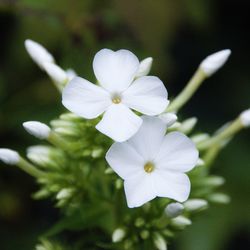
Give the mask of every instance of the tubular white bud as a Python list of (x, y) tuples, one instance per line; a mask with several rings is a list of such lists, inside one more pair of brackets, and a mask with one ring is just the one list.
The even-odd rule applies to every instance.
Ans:
[(36, 42), (29, 39), (28, 39), (26, 40), (25, 41), (25, 47), (28, 53), (35, 63), (37, 63), (40, 68), (43, 69), (44, 69), (43, 65), (47, 62), (54, 63), (55, 61), (53, 56), (40, 44)]
[(45, 167), (49, 165), (56, 165), (55, 162), (50, 159), (51, 148), (50, 150), (50, 148), (46, 146), (42, 146), (38, 145), (39, 146), (34, 146), (28, 147), (27, 152), (27, 158), (34, 163)]
[(153, 59), (152, 57), (148, 57), (141, 61), (137, 72), (136, 75), (136, 77), (139, 77), (148, 75), (149, 71), (150, 72), (152, 65)]
[(191, 212), (200, 210), (204, 209), (208, 207), (208, 202), (206, 200), (202, 199), (191, 199), (187, 201), (184, 204), (184, 206), (186, 210)]
[(77, 73), (72, 69), (67, 69), (66, 72), (67, 76), (69, 80), (69, 81), (73, 79), (73, 78), (77, 76)]
[(28, 121), (23, 123), (23, 126), (28, 133), (38, 138), (39, 139), (47, 139), (49, 137), (51, 130), (46, 124), (36, 121)]
[(205, 165), (205, 163), (203, 159), (199, 158), (197, 162), (197, 166), (201, 166)]
[(225, 49), (210, 55), (203, 60), (200, 65), (200, 69), (204, 71), (204, 72), (208, 77), (212, 75), (224, 65), (228, 59), (231, 53), (231, 50), (229, 49)]
[(69, 198), (72, 194), (73, 192), (73, 190), (69, 188), (64, 188), (60, 191), (59, 191), (56, 197), (58, 200), (65, 199)]
[(202, 134), (197, 134), (191, 137), (192, 141), (196, 144), (204, 141), (210, 138), (209, 134), (205, 133), (200, 133)]
[(173, 113), (162, 113), (164, 114), (160, 114), (159, 117), (167, 126), (168, 127), (172, 126), (177, 120), (177, 115)]
[(165, 212), (168, 217), (173, 218), (177, 217), (177, 216), (181, 215), (184, 209), (184, 206), (181, 204), (177, 202), (175, 203), (171, 203), (165, 208)]
[(250, 125), (250, 109), (248, 109), (244, 111), (240, 114), (240, 120), (243, 126), (245, 127), (249, 127)]
[(198, 120), (196, 117), (192, 117), (188, 119), (187, 119), (182, 122), (180, 128), (179, 126), (178, 130), (186, 134), (190, 133), (192, 131), (196, 124)]
[(208, 198), (210, 202), (221, 204), (228, 204), (231, 200), (229, 196), (225, 194), (221, 193), (217, 193), (210, 195)]
[(167, 244), (164, 238), (161, 234), (157, 233), (155, 233), (154, 236), (153, 241), (154, 239), (154, 243), (157, 249), (160, 250), (167, 250)]
[(183, 216), (179, 216), (177, 217), (173, 219), (172, 220), (171, 222), (173, 223), (171, 224), (178, 228), (183, 228), (187, 226), (192, 224), (191, 220), (190, 220), (187, 218)]
[(4, 148), (0, 148), (0, 160), (4, 162), (6, 164), (10, 165), (14, 165), (18, 163), (20, 159), (20, 158), (19, 154), (15, 151), (10, 149)]
[(54, 82), (62, 85), (62, 86), (67, 83), (69, 79), (68, 78), (67, 73), (61, 68), (57, 65), (53, 63), (47, 62), (43, 64), (43, 66), (45, 70), (50, 77)]
[(124, 230), (120, 228), (118, 228), (113, 232), (112, 237), (112, 241), (115, 243), (122, 241), (126, 234)]

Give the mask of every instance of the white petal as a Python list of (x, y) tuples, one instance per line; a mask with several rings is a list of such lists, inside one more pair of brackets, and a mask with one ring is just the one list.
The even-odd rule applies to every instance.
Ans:
[(147, 57), (149, 58), (146, 58), (140, 62), (138, 70), (136, 74), (136, 77), (140, 77), (148, 75), (149, 71), (150, 72), (152, 66), (153, 58), (151, 57)]
[(169, 170), (185, 172), (191, 170), (197, 164), (199, 153), (191, 139), (179, 132), (173, 132), (166, 135), (162, 144), (159, 152), (154, 162), (158, 166), (156, 167)]
[(182, 173), (171, 172), (169, 171), (156, 169), (152, 174), (153, 176), (154, 174), (154, 183), (153, 183), (157, 197), (165, 197), (173, 199), (179, 202), (183, 202), (186, 201), (189, 195), (190, 191), (190, 187), (191, 187), (189, 179), (187, 175)]
[(25, 47), (30, 56), (33, 60), (35, 62), (43, 69), (43, 64), (46, 62), (54, 63), (55, 60), (54, 59), (52, 55), (40, 44), (34, 41), (28, 39), (26, 40), (25, 41)]
[(159, 151), (161, 145), (163, 141), (166, 130), (166, 126), (159, 118), (153, 117), (143, 116), (143, 123), (139, 130), (128, 142), (129, 144), (133, 146), (138, 153), (147, 161), (153, 160)]
[(127, 105), (131, 108), (144, 114), (149, 115), (157, 115), (161, 113), (166, 109), (169, 102), (167, 99), (168, 97), (167, 91), (164, 85), (160, 79), (156, 77), (152, 76), (145, 76), (139, 78), (133, 82), (133, 84), (123, 93), (122, 98), (122, 102)]
[(177, 115), (173, 113), (162, 113), (164, 114), (160, 114), (159, 117), (167, 126), (168, 127), (172, 126), (177, 120)]
[(112, 102), (109, 93), (100, 87), (95, 85), (88, 81), (84, 79), (79, 77), (75, 77), (74, 79), (69, 82), (66, 86), (63, 91), (62, 98), (62, 102), (64, 106), (72, 112), (80, 116), (88, 119), (92, 119), (97, 117), (101, 114), (110, 106)]
[(125, 180), (124, 185), (125, 192), (128, 206), (129, 208), (138, 207), (151, 200), (155, 198), (156, 197), (154, 189), (152, 180), (151, 175), (143, 173), (141, 173), (136, 175), (129, 179)]
[(140, 127), (142, 123), (142, 119), (131, 111), (131, 110), (122, 104), (112, 104), (105, 113), (101, 121), (97, 124), (96, 128), (102, 133), (108, 136), (114, 140), (120, 142), (126, 141), (127, 140), (137, 132)]
[(139, 66), (139, 62), (137, 57), (131, 52), (127, 50), (122, 50), (114, 51), (107, 49), (101, 49), (95, 56), (93, 63), (93, 67), (95, 75), (101, 86), (113, 93), (120, 92), (128, 88), (128, 87), (132, 82), (134, 78)]
[(108, 151), (106, 155), (106, 159), (109, 164), (111, 167), (121, 178), (126, 179), (140, 172), (143, 172), (144, 161), (142, 157), (135, 151), (135, 149), (126, 142), (122, 142), (124, 143), (114, 143)]

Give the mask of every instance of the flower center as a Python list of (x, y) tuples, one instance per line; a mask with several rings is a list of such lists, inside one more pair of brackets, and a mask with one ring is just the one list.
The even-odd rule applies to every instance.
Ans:
[(155, 170), (155, 165), (151, 162), (147, 162), (144, 166), (144, 168), (145, 172), (149, 173), (153, 172), (154, 168)]
[(118, 95), (114, 95), (112, 98), (112, 102), (115, 104), (119, 104), (121, 101), (121, 97)]

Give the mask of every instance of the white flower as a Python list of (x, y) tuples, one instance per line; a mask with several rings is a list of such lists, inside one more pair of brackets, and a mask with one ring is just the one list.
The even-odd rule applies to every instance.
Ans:
[(249, 127), (250, 125), (250, 109), (243, 111), (240, 115), (240, 119), (243, 126), (245, 127)]
[(28, 121), (23, 123), (23, 126), (28, 133), (38, 138), (39, 139), (47, 139), (49, 137), (51, 130), (46, 124), (36, 121)]
[(136, 77), (139, 77), (148, 75), (149, 71), (150, 72), (152, 66), (153, 58), (151, 57), (147, 57), (149, 58), (146, 58), (140, 62), (140, 64), (136, 74)]
[(207, 57), (201, 62), (200, 67), (208, 77), (212, 75), (222, 67), (226, 62), (231, 53), (231, 51), (230, 49), (227, 49), (214, 53)]
[(152, 76), (144, 76), (134, 80), (139, 67), (139, 62), (136, 56), (128, 50), (119, 50), (115, 52), (108, 49), (103, 49), (95, 55), (93, 63), (94, 72), (100, 86), (95, 85), (85, 79), (78, 77), (69, 82), (63, 91), (63, 98), (62, 102), (64, 106), (74, 113), (87, 119), (93, 119), (104, 113), (102, 120), (98, 123), (96, 127), (99, 131), (117, 141), (125, 141), (137, 132), (142, 123), (142, 119), (131, 111), (132, 109), (147, 115), (157, 115), (165, 110), (169, 102), (167, 99), (167, 92), (162, 82), (159, 78)]
[(143, 124), (135, 136), (134, 136), (126, 142), (120, 143), (114, 143), (106, 154), (106, 160), (112, 168), (121, 178), (125, 180), (124, 185), (128, 206), (131, 208), (140, 206), (156, 197), (167, 197), (182, 202), (188, 198), (190, 191), (190, 182), (188, 176), (184, 173), (190, 170), (196, 165), (198, 158), (198, 152), (193, 142), (183, 134), (179, 132), (173, 132), (165, 135), (166, 129), (166, 125), (159, 118), (143, 116)]
[(55, 61), (53, 56), (40, 44), (36, 42), (29, 39), (28, 39), (26, 40), (25, 41), (25, 47), (30, 56), (33, 60), (35, 62), (36, 62), (41, 69), (44, 69), (44, 63), (50, 62), (48, 63), (54, 63)]
[(20, 159), (20, 157), (18, 153), (16, 151), (4, 148), (0, 148), (0, 160), (4, 162), (6, 164), (10, 165), (14, 165), (18, 163)]

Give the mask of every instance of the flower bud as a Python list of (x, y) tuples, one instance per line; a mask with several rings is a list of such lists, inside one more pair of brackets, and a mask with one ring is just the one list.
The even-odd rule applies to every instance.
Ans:
[(150, 72), (152, 66), (153, 58), (151, 57), (147, 57), (149, 58), (146, 58), (140, 62), (139, 68), (136, 74), (136, 77), (140, 77), (148, 75), (149, 71)]
[(160, 115), (159, 116), (159, 117), (167, 126), (168, 127), (172, 126), (177, 120), (177, 115), (173, 113), (164, 113)]
[(183, 205), (177, 202), (175, 203), (171, 203), (168, 205), (167, 206), (165, 210), (166, 215), (171, 218), (177, 217), (178, 216), (182, 214), (184, 207)]
[(243, 126), (245, 127), (249, 127), (250, 125), (250, 109), (248, 109), (244, 111), (240, 114), (240, 120)]
[(78, 76), (77, 75), (76, 72), (72, 69), (67, 69), (66, 72), (67, 76), (70, 82), (74, 77)]
[(184, 204), (184, 206), (186, 210), (191, 212), (205, 209), (206, 207), (207, 209), (208, 203), (206, 200), (202, 199), (191, 199), (187, 201)]
[(228, 59), (231, 53), (231, 50), (227, 49), (220, 51), (213, 54), (207, 57), (201, 62), (200, 67), (208, 77), (212, 75), (224, 65)]
[(71, 197), (71, 196), (73, 192), (74, 191), (70, 188), (64, 188), (60, 191), (59, 191), (56, 197), (56, 199), (60, 200), (62, 199), (66, 199), (70, 197)]
[(57, 65), (53, 63), (47, 62), (43, 64), (43, 66), (45, 70), (52, 80), (56, 83), (61, 85), (61, 87), (67, 83), (69, 79), (65, 71)]
[(161, 234), (157, 233), (155, 233), (154, 236), (153, 241), (154, 239), (154, 243), (157, 249), (160, 250), (167, 250), (167, 244), (164, 238)]
[(55, 61), (53, 57), (43, 46), (38, 43), (28, 39), (26, 40), (25, 41), (25, 47), (28, 53), (35, 63), (37, 63), (40, 68), (43, 69), (44, 69), (44, 63), (48, 62), (53, 63)]
[(20, 158), (19, 154), (15, 151), (10, 149), (4, 148), (0, 148), (0, 160), (4, 162), (6, 164), (10, 165), (14, 165), (18, 163), (20, 159)]
[(171, 222), (173, 226), (174, 226), (181, 229), (185, 228), (187, 226), (192, 224), (191, 220), (189, 220), (189, 219), (185, 217), (180, 215), (180, 216), (177, 217), (173, 219), (172, 220)]
[(23, 123), (23, 126), (28, 133), (34, 136), (39, 139), (47, 139), (49, 137), (51, 130), (46, 124), (36, 121), (28, 121)]
[(191, 137), (192, 141), (196, 144), (197, 144), (206, 140), (210, 138), (209, 134), (205, 133), (200, 133), (202, 134), (197, 134)]
[(118, 228), (113, 232), (112, 237), (112, 241), (115, 243), (119, 242), (123, 240), (126, 234), (124, 230), (120, 228)]
[(180, 131), (186, 134), (190, 133), (192, 131), (196, 124), (198, 120), (196, 117), (192, 117), (190, 118), (189, 118), (185, 120), (181, 123), (181, 126), (177, 129)]
[(229, 196), (225, 194), (221, 193), (214, 193), (216, 194), (211, 194), (208, 198), (210, 202), (221, 204), (228, 204), (230, 201), (231, 200)]

